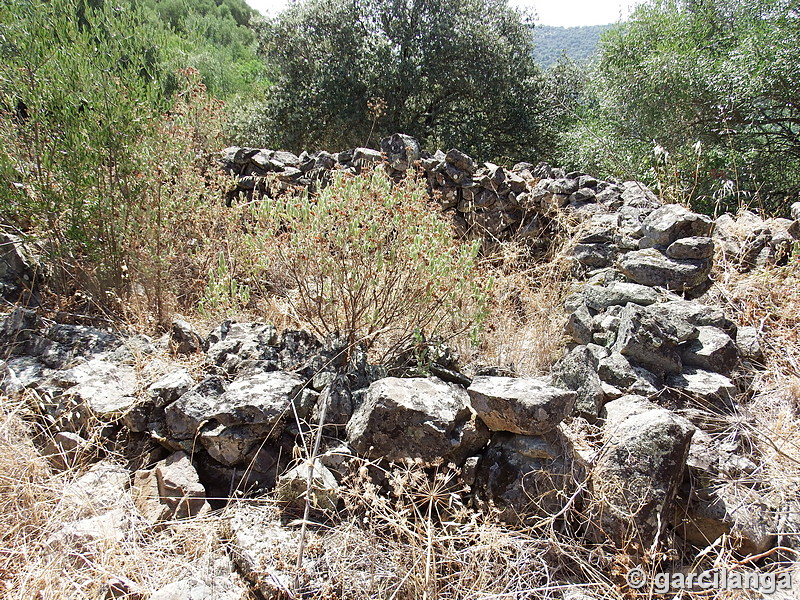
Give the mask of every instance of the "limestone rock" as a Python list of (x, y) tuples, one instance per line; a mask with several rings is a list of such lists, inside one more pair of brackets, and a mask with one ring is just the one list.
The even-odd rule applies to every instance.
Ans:
[(619, 268), (628, 277), (635, 282), (647, 286), (661, 286), (670, 290), (685, 291), (698, 287), (706, 282), (711, 269), (711, 262), (707, 260), (677, 260), (669, 257), (653, 248), (649, 248), (626, 253), (619, 260)]
[(540, 379), (479, 376), (475, 377), (467, 390), (473, 409), (490, 431), (504, 431), (524, 435), (541, 435), (553, 429), (567, 416), (572, 412), (576, 396), (575, 392), (553, 387)]
[(348, 440), (357, 453), (374, 457), (383, 457), (392, 462), (407, 458), (419, 458), (426, 462), (449, 460), (459, 463), (486, 443), (489, 434), (486, 426), (470, 411), (468, 394), (463, 388), (434, 378), (384, 378), (370, 385), (362, 402), (347, 425)]
[(650, 548), (661, 535), (672, 513), (674, 497), (682, 480), (691, 440), (695, 428), (686, 420), (641, 398), (627, 396), (608, 403), (604, 408), (604, 449), (598, 458), (590, 479), (593, 498), (592, 512), (595, 523), (602, 530), (601, 537), (608, 535), (620, 548), (632, 543), (642, 550)]
[(153, 469), (137, 471), (134, 475), (133, 496), (136, 507), (145, 519), (152, 523), (168, 520), (189, 518), (207, 513), (211, 509), (206, 500), (205, 489), (202, 485), (188, 455), (183, 452), (177, 452), (156, 464)]

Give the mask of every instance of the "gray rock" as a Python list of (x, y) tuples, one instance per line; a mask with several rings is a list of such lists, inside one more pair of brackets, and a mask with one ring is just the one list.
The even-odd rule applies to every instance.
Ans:
[[(158, 589), (149, 596), (149, 600), (246, 600), (251, 597), (250, 592), (236, 571), (230, 559), (226, 556), (220, 556), (209, 553), (186, 565), (186, 569), (191, 573), (184, 578), (170, 583)], [(119, 598), (129, 598), (123, 594)]]
[(276, 437), (272, 427), (265, 425), (223, 425), (213, 421), (209, 424), (202, 426), (200, 430), (199, 441), (213, 459), (226, 466), (235, 466), (249, 463), (252, 458), (252, 453), (267, 437)]
[(790, 215), (792, 220), (795, 221), (800, 220), (800, 202), (793, 202), (790, 208)]
[(476, 169), (476, 165), (473, 159), (464, 153), (456, 149), (451, 149), (446, 153), (445, 160), (448, 163), (454, 166), (455, 168), (470, 174), (474, 173)]
[(189, 391), (185, 393), (177, 400), (165, 408), (165, 419), (168, 433), (171, 439), (180, 441), (193, 439), (201, 425), (212, 417), (215, 413), (219, 398), (224, 393), (224, 383), (219, 377), (209, 377)]
[(696, 494), (675, 505), (671, 521), (677, 534), (694, 544), (706, 548), (723, 535), (727, 535), (739, 553), (746, 555), (763, 553), (773, 547), (777, 542), (778, 520), (775, 509), (767, 504), (756, 490), (750, 489), (745, 485), (731, 482), (727, 484), (714, 486), (709, 498)]
[(658, 197), (642, 182), (634, 181), (626, 181), (621, 184), (622, 189), (621, 196), (624, 205), (629, 207), (651, 211), (661, 206), (662, 204)]
[(555, 195), (564, 196), (564, 203), (568, 202), (569, 196), (578, 191), (578, 180), (574, 179), (561, 178), (549, 182), (547, 189), (550, 193)]
[(593, 501), (590, 512), (598, 529), (596, 535), (601, 539), (608, 537), (619, 547), (647, 550), (659, 540), (672, 513), (675, 495), (682, 480), (691, 440), (695, 428), (686, 420), (641, 398), (627, 396), (608, 403), (605, 407), (604, 447), (590, 476)]
[(666, 204), (652, 212), (642, 223), (642, 238), (640, 242), (640, 248), (644, 249), (656, 246), (668, 247), (678, 239), (692, 237), (708, 237), (711, 233), (713, 222), (708, 216), (694, 213), (678, 204)]
[(310, 501), (311, 508), (317, 511), (335, 512), (339, 498), (339, 486), (332, 472), (318, 460), (315, 460), (312, 472), (309, 461), (304, 461), (278, 478), (275, 490), (276, 499), (284, 506), (295, 511), (302, 513), (304, 509), (307, 497)]
[(602, 381), (610, 384), (625, 392), (642, 396), (649, 396), (658, 393), (662, 383), (658, 380), (657, 376), (642, 368), (632, 365), (620, 352), (611, 352), (608, 357), (600, 359), (598, 365), (598, 375)]
[(711, 261), (691, 260), (678, 260), (670, 258), (653, 248), (627, 252), (618, 261), (619, 268), (626, 276), (635, 282), (643, 285), (653, 287), (660, 286), (670, 290), (685, 291), (695, 288), (707, 282), (711, 267)]
[(719, 307), (703, 304), (696, 301), (675, 300), (654, 306), (649, 309), (661, 319), (671, 322), (676, 329), (678, 342), (682, 343), (697, 336), (697, 327), (715, 327), (731, 335), (735, 334), (736, 327), (734, 323), (725, 317), (723, 310)]
[(343, 430), (352, 416), (355, 407), (346, 376), (336, 374), (330, 382), (323, 389), (311, 412), (311, 422), (318, 423), (321, 409), (325, 405), (325, 424), (335, 433)]
[(141, 515), (151, 524), (168, 520), (188, 518), (206, 514), (211, 510), (206, 500), (205, 489), (201, 483), (188, 455), (183, 452), (177, 452), (157, 463), (153, 469), (137, 471), (134, 475), (134, 483), (132, 489), (134, 502)]
[(596, 419), (604, 399), (601, 379), (597, 376), (598, 359), (587, 346), (576, 346), (555, 364), (552, 370), (553, 384), (573, 391), (577, 394), (575, 402), (575, 408), (578, 413), (590, 420)]
[(685, 343), (681, 348), (681, 357), (684, 365), (697, 367), (707, 370), (725, 374), (729, 374), (738, 363), (738, 354), (736, 344), (725, 332), (715, 327), (705, 326), (697, 327), (698, 337)]
[(181, 367), (166, 374), (151, 384), (148, 388), (148, 394), (153, 403), (156, 408), (161, 408), (175, 401), (192, 388), (196, 384), (186, 368)]
[[(261, 597), (271, 600), (292, 597), (294, 573), (292, 557), (296, 557), (300, 536), (299, 530), (281, 526), (280, 514), (275, 507), (262, 503), (250, 505), (242, 503), (235, 503), (227, 509), (224, 516), (232, 559), (238, 570), (253, 587)], [(303, 569), (306, 573), (315, 571), (315, 561), (313, 557), (307, 557)]]
[(420, 158), (420, 147), (417, 141), (408, 135), (396, 133), (389, 137), (382, 139), (380, 144), (382, 152), (391, 168), (398, 171), (405, 171), (412, 167), (415, 161)]
[(554, 387), (537, 378), (519, 378), (478, 376), (474, 378), (471, 385), (467, 390), (473, 409), (490, 431), (504, 431), (524, 435), (540, 435), (552, 430), (567, 416), (571, 413), (575, 404), (576, 393)]
[(755, 327), (749, 326), (742, 326), (737, 329), (736, 338), (736, 344), (740, 355), (746, 359), (758, 361), (764, 357), (761, 349), (759, 332)]
[(255, 375), (235, 379), (220, 397), (214, 408), (214, 412), (206, 417), (226, 425), (253, 424), (273, 426), (278, 424), (281, 419), (291, 412), (292, 402), (298, 397), (304, 386), (306, 380), (294, 374), (277, 371), (275, 372), (259, 373)]
[(544, 436), (524, 436), (507, 433), (498, 433), (494, 435), (478, 464), (474, 484), (478, 506), (485, 508), (491, 507), (499, 511), (498, 516), (504, 521), (515, 524), (524, 524), (532, 518), (541, 518), (558, 513), (575, 490), (576, 483), (581, 477), (581, 465), (576, 462), (570, 443), (556, 430)]
[(615, 248), (607, 243), (594, 243), (590, 244), (584, 243), (580, 243), (575, 245), (572, 251), (574, 257), (576, 261), (585, 266), (593, 269), (598, 268), (603, 268), (611, 265), (616, 254)]
[(171, 341), (174, 351), (179, 354), (190, 354), (198, 352), (202, 350), (205, 342), (202, 337), (191, 324), (186, 321), (179, 319), (175, 319), (172, 323), (170, 334)]
[(682, 369), (682, 362), (676, 345), (682, 341), (673, 322), (663, 320), (651, 307), (643, 307), (630, 303), (625, 306), (620, 316), (620, 324), (613, 350), (653, 372), (659, 375), (666, 373), (679, 373)]
[(134, 517), (126, 510), (122, 508), (117, 508), (78, 520), (67, 523), (59, 530), (47, 538), (44, 543), (45, 549), (51, 552), (56, 551), (90, 557), (109, 548), (123, 543), (137, 524)]
[(676, 391), (679, 395), (699, 402), (704, 405), (721, 403), (725, 406), (729, 405), (735, 393), (736, 389), (732, 381), (724, 375), (696, 368), (687, 368), (681, 373), (669, 375), (666, 379), (666, 385)]
[[(102, 353), (114, 351), (122, 345), (122, 340), (116, 335), (91, 327), (57, 324), (46, 329), (43, 335), (32, 333), (27, 344), (26, 352), (32, 356), (36, 356), (48, 367), (59, 369), (70, 367), (83, 359), (100, 358)], [(110, 362), (111, 358), (103, 357)]]
[(262, 360), (276, 357), (268, 350), (279, 343), (275, 326), (261, 323), (238, 323), (227, 321), (207, 337), (207, 355), (209, 362), (218, 366), (228, 365), (233, 357), (237, 366), (242, 360)]
[(656, 303), (659, 299), (659, 293), (652, 288), (634, 283), (620, 282), (612, 282), (605, 286), (587, 285), (584, 289), (584, 296), (588, 307), (601, 312), (610, 306), (623, 305), (632, 302), (639, 305), (646, 306)]
[(75, 384), (63, 393), (58, 410), (58, 417), (70, 418), (67, 414), (76, 410), (77, 422), (70, 419), (76, 426), (85, 427), (93, 417), (107, 423), (118, 420), (122, 415), (133, 407), (136, 402), (137, 377), (133, 366), (114, 364), (98, 359), (93, 359), (89, 361), (58, 374), (57, 381), (63, 385)]
[(300, 160), (298, 156), (290, 152), (286, 151), (275, 151), (273, 154), (272, 159), (281, 163), (287, 167), (298, 168), (300, 165)]
[(381, 162), (382, 158), (381, 152), (367, 148), (360, 147), (355, 149), (353, 155), (353, 163), (362, 168), (371, 164)]
[(427, 462), (454, 460), (457, 464), (485, 444), (488, 438), (488, 430), (469, 408), (469, 394), (462, 388), (442, 381), (436, 378), (413, 378), (409, 379), (385, 378), (371, 384), (361, 404), (354, 413), (347, 426), (348, 441), (359, 454), (385, 458), (391, 462), (408, 458), (419, 458)]
[(277, 371), (238, 377), (223, 391), (211, 385), (210, 396), (194, 390), (186, 393), (177, 401), (166, 408), (166, 424), (173, 439), (180, 440), (194, 439), (196, 432), (200, 431), (199, 441), (212, 457), (230, 467), (249, 461), (251, 451), (260, 443), (267, 439), (277, 438), (282, 432), (286, 419), (292, 417), (292, 406), (300, 404), (305, 381), (297, 375)]
[(709, 258), (713, 256), (714, 248), (714, 241), (709, 237), (696, 237), (690, 237), (682, 238), (675, 241), (666, 249), (666, 253), (669, 258), (680, 260), (690, 259), (691, 260), (700, 260)]
[(576, 344), (583, 345), (590, 343), (592, 341), (593, 327), (593, 321), (592, 316), (585, 304), (581, 303), (569, 316), (565, 325), (565, 332)]
[(594, 214), (586, 221), (581, 224), (581, 231), (578, 238), (578, 242), (582, 244), (612, 244), (619, 234), (620, 222), (620, 216), (616, 213), (601, 213), (599, 214)]

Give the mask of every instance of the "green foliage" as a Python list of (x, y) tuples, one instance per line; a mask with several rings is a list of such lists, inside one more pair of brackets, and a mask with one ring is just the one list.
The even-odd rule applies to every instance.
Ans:
[[(700, 209), (735, 208), (741, 201), (762, 202), (767, 209), (775, 210), (800, 191), (800, 55), (795, 51), (800, 43), (800, 15), (796, 3), (789, 0), (654, 0), (637, 8), (629, 23), (615, 27), (602, 39), (598, 92), (602, 105), (597, 118), (605, 122), (618, 152), (652, 156), (647, 169), (640, 160), (637, 175), (654, 179), (663, 157), (668, 156), (675, 195), (691, 199)], [(647, 148), (658, 148), (658, 155), (642, 152)]]
[(539, 155), (549, 138), (542, 132), (548, 123), (541, 116), (542, 75), (533, 62), (530, 23), (504, 0), (333, 0), (307, 0), (293, 4), (275, 20), (261, 23), (259, 34), (263, 52), (274, 71), (275, 82), (264, 109), (269, 115), (260, 122), (274, 126), (264, 139), (273, 145), (296, 150), (323, 147), (334, 149), (374, 144), (378, 138), (400, 130), (421, 140), (425, 146), (457, 147), (483, 157)]
[(253, 280), (282, 290), (299, 316), (321, 335), (339, 333), (353, 343), (361, 342), (374, 349), (378, 340), (383, 351), (392, 352), (421, 331), (427, 336), (459, 334), (481, 325), (489, 282), (482, 280), (475, 265), (479, 245), (455, 243), (451, 227), (428, 202), (424, 183), (409, 179), (395, 185), (382, 171), (356, 176), (337, 173), (331, 184), (313, 198), (305, 194), (261, 200), (254, 219), (257, 224), (242, 250), (256, 262)]
[(204, 173), (209, 148), (219, 148), (219, 105), (208, 100), (194, 70), (183, 71), (179, 92), (172, 99), (163, 95), (166, 76), (160, 54), (163, 31), (152, 25), (141, 11), (99, 3), (95, 8), (81, 0), (53, 0), (47, 3), (21, 0), (2, 0), (0, 83), (0, 171), (5, 179), (0, 187), (0, 208), (3, 218), (36, 235), (46, 237), (58, 275), (50, 282), (64, 292), (77, 285), (104, 306), (137, 291), (160, 318), (165, 316), (167, 298), (176, 293), (192, 297), (192, 284), (175, 287), (168, 277), (184, 269), (191, 273), (192, 256), (202, 255), (197, 240), (204, 240), (214, 219), (202, 217), (214, 208), (207, 198), (214, 195), (214, 175)]
[(544, 68), (555, 66), (562, 56), (579, 63), (588, 61), (596, 57), (600, 36), (612, 26), (608, 25), (582, 26), (578, 27), (560, 27), (537, 25), (534, 31), (534, 56), (537, 63)]
[[(258, 14), (242, 0), (139, 0), (147, 10), (153, 23), (165, 26), (169, 31), (164, 49), (164, 58), (167, 70), (173, 72), (186, 68), (197, 69), (210, 93), (220, 98), (251, 97), (262, 95), (269, 82), (265, 78), (265, 67), (257, 55), (255, 37), (249, 26), (251, 19)], [(179, 83), (176, 79), (171, 82), (170, 92), (175, 92)]]

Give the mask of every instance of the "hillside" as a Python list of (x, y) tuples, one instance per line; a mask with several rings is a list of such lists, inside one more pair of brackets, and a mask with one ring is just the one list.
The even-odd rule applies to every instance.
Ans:
[(612, 25), (604, 25), (573, 27), (559, 27), (540, 25), (534, 28), (534, 56), (537, 63), (544, 68), (554, 65), (563, 54), (577, 63), (587, 61), (595, 56), (601, 35), (612, 27)]
[[(641, 4), (626, 23), (605, 31), (596, 60), (536, 65), (529, 21), (505, 0), (440, 1), (298, 0), (273, 19), (255, 19), (241, 0), (0, 0), (0, 597), (10, 600), (733, 600), (800, 599), (800, 55), (795, 3), (762, 0), (680, 0)], [(562, 47), (587, 42), (586, 28), (561, 29)]]

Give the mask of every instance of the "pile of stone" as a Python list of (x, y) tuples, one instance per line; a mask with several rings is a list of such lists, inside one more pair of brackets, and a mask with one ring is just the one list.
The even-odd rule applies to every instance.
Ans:
[[(9, 395), (35, 389), (42, 416), (57, 434), (43, 451), (59, 469), (75, 463), (90, 446), (84, 437), (101, 424), (109, 437), (125, 436), (150, 459), (129, 472), (132, 499), (140, 519), (157, 522), (207, 513), (207, 499), (273, 491), (288, 509), (301, 511), (307, 496), (314, 511), (329, 512), (339, 509), (339, 483), (363, 458), (373, 463), (413, 461), (457, 466), (462, 483), (473, 491), (465, 501), (515, 523), (565, 516), (570, 506), (592, 516), (598, 539), (647, 548), (664, 536), (667, 525), (693, 543), (710, 543), (724, 532), (739, 540), (742, 551), (762, 551), (778, 543), (777, 513), (787, 507), (736, 502), (753, 490), (742, 485), (718, 486), (720, 478), (748, 473), (758, 468), (738, 445), (715, 447), (716, 425), (736, 409), (733, 373), (759, 357), (756, 332), (734, 326), (719, 309), (683, 299), (666, 290), (629, 282), (617, 271), (605, 270), (568, 299), (570, 350), (548, 377), (518, 378), (456, 373), (451, 359), (441, 371), (450, 381), (434, 377), (386, 377), (385, 369), (366, 364), (363, 352), (349, 350), (336, 339), (321, 341), (302, 331), (279, 333), (270, 324), (225, 322), (205, 338), (179, 320), (165, 339), (154, 341), (142, 336), (125, 338), (93, 328), (43, 323), (32, 310), (18, 308), (5, 319), (0, 334), (7, 358), (2, 364), (2, 390)], [(203, 353), (205, 366), (201, 375), (165, 358), (170, 351)], [(314, 462), (296, 459), (300, 448), (309, 448), (313, 422), (324, 424), (322, 447)], [(573, 426), (583, 418), (595, 423), (604, 442), (588, 448)], [(305, 494), (309, 477), (313, 482), (311, 495)]]

